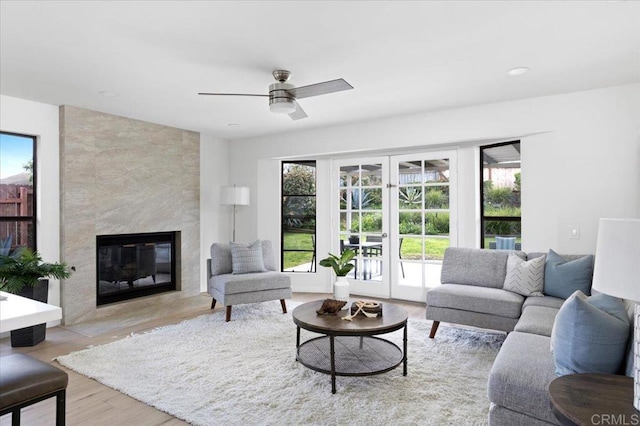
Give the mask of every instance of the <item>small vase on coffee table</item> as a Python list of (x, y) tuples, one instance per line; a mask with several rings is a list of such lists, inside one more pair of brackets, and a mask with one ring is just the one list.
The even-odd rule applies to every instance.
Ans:
[[(333, 295), (334, 299), (349, 302), (349, 282), (345, 276), (338, 276), (334, 284), (333, 289)], [(348, 303), (341, 309), (348, 309)]]

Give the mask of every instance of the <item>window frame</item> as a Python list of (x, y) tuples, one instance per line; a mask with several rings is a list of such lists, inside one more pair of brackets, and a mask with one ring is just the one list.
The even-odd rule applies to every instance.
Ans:
[[(280, 244), (281, 249), (280, 252), (281, 266), (280, 268), (282, 272), (293, 273), (316, 273), (317, 271), (317, 189), (317, 160), (281, 160), (280, 177)], [(310, 219), (314, 220), (313, 232), (309, 234), (316, 240), (312, 250), (304, 249), (285, 249), (285, 227), (283, 226), (285, 215), (284, 196), (289, 197), (313, 197), (315, 206), (315, 215), (310, 215), (288, 216), (288, 218), (300, 219), (305, 220)], [(316, 170), (314, 186), (315, 190), (313, 195), (307, 194), (284, 194), (284, 174), (286, 165), (292, 165), (297, 165), (308, 166), (312, 167)], [(299, 252), (312, 253), (311, 264), (309, 271), (295, 271), (285, 270), (285, 252)]]
[(32, 198), (33, 214), (29, 216), (0, 216), (0, 223), (9, 222), (31, 222), (33, 233), (33, 244), (28, 247), (34, 251), (37, 251), (37, 201), (38, 197), (37, 186), (37, 138), (36, 136), (4, 131), (0, 131), (0, 135), (7, 135), (20, 137), (32, 140), (32, 162), (33, 166), (32, 171)]
[(484, 196), (484, 171), (485, 167), (484, 162), (484, 156), (483, 154), (484, 150), (503, 146), (521, 144), (521, 140), (514, 140), (510, 141), (486, 145), (479, 146), (479, 162), (480, 168), (479, 172), (480, 210), (480, 249), (488, 248), (485, 245), (485, 224), (487, 221), (502, 222), (515, 222), (519, 223), (521, 228), (522, 218), (522, 214), (519, 216), (485, 216), (485, 211), (484, 207), (485, 203)]

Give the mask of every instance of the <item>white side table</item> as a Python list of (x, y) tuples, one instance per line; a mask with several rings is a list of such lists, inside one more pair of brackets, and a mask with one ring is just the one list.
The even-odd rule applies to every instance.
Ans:
[(62, 317), (62, 311), (60, 307), (55, 306), (26, 298), (13, 294), (0, 291), (0, 295), (8, 299), (0, 301), (0, 333), (2, 333), (17, 329), (33, 326), (51, 321), (60, 320)]

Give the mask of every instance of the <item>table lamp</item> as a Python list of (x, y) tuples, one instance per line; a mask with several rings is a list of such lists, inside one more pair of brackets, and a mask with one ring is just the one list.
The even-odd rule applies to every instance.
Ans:
[[(602, 293), (640, 303), (640, 219), (600, 219), (598, 232), (592, 288)], [(634, 340), (633, 344), (634, 356), (634, 408), (640, 410), (640, 314), (640, 306), (635, 302), (634, 321)]]
[(229, 205), (233, 206), (233, 240), (235, 243), (236, 229), (236, 210), (237, 206), (248, 206), (250, 203), (250, 191), (249, 187), (234, 186), (223, 186), (221, 190), (221, 205)]

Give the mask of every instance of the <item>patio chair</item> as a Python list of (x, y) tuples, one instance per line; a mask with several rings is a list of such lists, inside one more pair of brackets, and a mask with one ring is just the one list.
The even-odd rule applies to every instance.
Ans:
[[(379, 243), (379, 246), (371, 247), (368, 248), (368, 253), (370, 257), (377, 256), (382, 256), (382, 236), (378, 235), (367, 235), (366, 238), (366, 242), (371, 243)], [(374, 261), (376, 265), (376, 273), (381, 272), (381, 267), (382, 263), (381, 259), (375, 259)]]
[(499, 250), (515, 250), (516, 248), (516, 237), (501, 237), (497, 236), (495, 237), (496, 241), (496, 249)]

